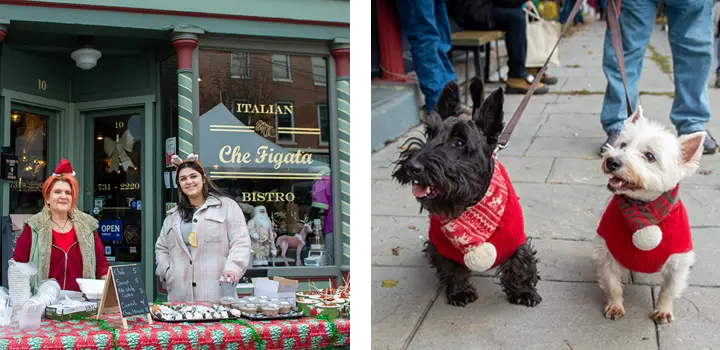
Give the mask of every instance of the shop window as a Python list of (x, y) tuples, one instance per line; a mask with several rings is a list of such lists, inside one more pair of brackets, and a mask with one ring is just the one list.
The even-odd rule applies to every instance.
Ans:
[(12, 110), (10, 116), (10, 148), (18, 157), (18, 179), (10, 183), (10, 201), (9, 214), (36, 214), (42, 210), (44, 203), (42, 192), (42, 185), (48, 175), (46, 165), (48, 154), (48, 146), (47, 132), (49, 116), (31, 113), (20, 110)]
[(295, 140), (293, 126), (294, 128), (294, 123), (293, 104), (288, 102), (277, 102), (275, 105), (276, 128), (277, 132), (277, 138), (278, 142), (290, 143), (294, 143)]
[[(240, 205), (251, 232), (253, 248), (256, 253), (246, 276), (252, 276), (259, 269), (285, 267), (285, 258), (290, 266), (328, 266), (337, 265), (334, 253), (334, 241), (341, 238), (341, 233), (332, 233), (333, 219), (340, 210), (333, 211), (330, 172), (329, 139), (328, 87), (315, 84), (318, 79), (312, 56), (258, 52), (248, 52), (248, 59), (253, 63), (247, 79), (232, 79), (229, 63), (234, 50), (206, 49), (200, 48), (198, 57), (199, 73), (203, 80), (199, 85), (198, 153), (210, 179), (214, 181), (222, 191)], [(298, 250), (295, 234), (300, 234), (304, 243)], [(284, 260), (282, 250), (283, 242), (289, 243)], [(295, 65), (290, 73), (290, 60)], [(312, 276), (313, 270), (308, 268), (308, 276)]]
[(286, 55), (272, 55), (273, 75), (273, 79), (277, 81), (292, 81), (291, 71), (290, 64), (290, 56)]
[(231, 78), (236, 79), (246, 79), (250, 78), (250, 57), (248, 52), (233, 52), (231, 55)]
[(312, 57), (311, 60), (313, 68), (313, 74), (314, 84), (317, 86), (326, 86), (327, 82), (327, 70), (326, 59), (322, 57)]
[(327, 104), (318, 104), (317, 108), (318, 118), (318, 124), (320, 127), (320, 145), (329, 145), (330, 134), (329, 117)]

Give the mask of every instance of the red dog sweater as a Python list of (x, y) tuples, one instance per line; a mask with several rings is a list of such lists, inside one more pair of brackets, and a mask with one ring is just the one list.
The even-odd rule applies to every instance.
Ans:
[[(672, 190), (667, 192), (653, 202), (647, 203), (635, 202), (623, 195), (615, 195), (608, 205), (598, 227), (597, 232), (605, 241), (608, 249), (617, 262), (629, 270), (642, 273), (654, 273), (659, 271), (667, 260), (672, 254), (685, 253), (693, 249), (689, 221), (683, 202), (677, 199), (678, 186)], [(654, 224), (659, 227), (661, 234), (659, 245), (649, 250), (639, 249), (633, 241), (633, 234), (637, 231)]]
[(475, 271), (485, 271), (508, 259), (526, 240), (522, 210), (517, 195), (505, 170), (496, 159), (491, 182), (484, 197), (475, 205), (469, 208), (456, 219), (450, 219), (437, 215), (430, 215), (429, 240), (437, 249), (440, 254), (461, 264)]

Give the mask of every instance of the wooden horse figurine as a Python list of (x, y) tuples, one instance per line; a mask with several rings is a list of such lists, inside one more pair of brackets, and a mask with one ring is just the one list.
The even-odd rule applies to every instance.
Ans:
[(305, 242), (307, 235), (313, 232), (309, 219), (306, 215), (305, 220), (298, 222), (298, 226), (301, 227), (300, 232), (293, 236), (285, 235), (277, 238), (276, 245), (281, 248), (283, 260), (285, 261), (286, 266), (290, 266), (286, 257), (286, 255), (288, 248), (296, 248), (296, 266), (302, 266), (301, 257), (302, 250), (305, 245)]

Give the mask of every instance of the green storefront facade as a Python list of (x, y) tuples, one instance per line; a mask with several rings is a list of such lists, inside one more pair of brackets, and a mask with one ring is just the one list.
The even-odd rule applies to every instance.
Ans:
[[(0, 216), (10, 216), (15, 226), (42, 207), (41, 185), (63, 156), (72, 163), (81, 187), (78, 209), (98, 217), (110, 264), (137, 263), (143, 267), (146, 285), (154, 285), (152, 298), (163, 298), (164, 286), (154, 275), (154, 246), (166, 212), (177, 200), (173, 169), (167, 166), (168, 154), (198, 154), (205, 168), (224, 193), (237, 200), (249, 221), (262, 205), (272, 223), (270, 237), (258, 247), (272, 251), (267, 259), (257, 258), (246, 276), (281, 276), (300, 280), (302, 287), (336, 285), (349, 270), (349, 185), (350, 181), (349, 136), (349, 1), (326, 0), (230, 1), (185, 2), (169, 1), (87, 1), (74, 3), (57, 1), (0, 1), (0, 147), (19, 157), (19, 180), (0, 180)], [(319, 222), (322, 229), (306, 236), (299, 263), (292, 245), (287, 254), (287, 267), (274, 237), (291, 236), (306, 228), (303, 223)]]

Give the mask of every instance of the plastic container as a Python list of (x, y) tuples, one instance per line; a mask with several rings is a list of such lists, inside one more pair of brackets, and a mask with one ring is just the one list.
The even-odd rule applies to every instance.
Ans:
[(18, 320), (19, 324), (21, 330), (38, 330), (41, 326), (41, 320), (44, 309), (43, 307), (38, 307), (40, 308), (25, 310), (18, 310), (16, 316)]

